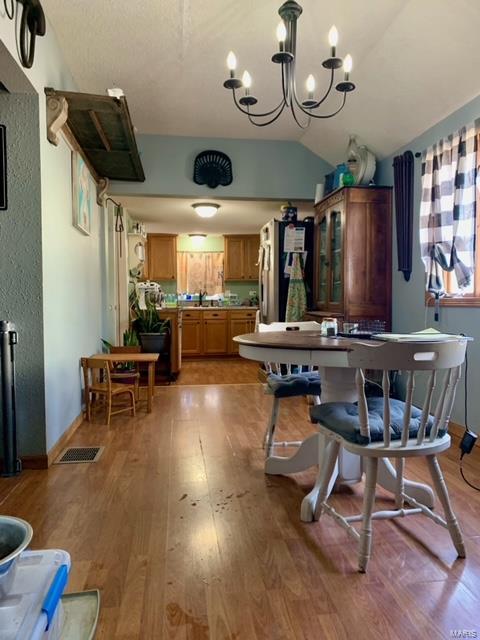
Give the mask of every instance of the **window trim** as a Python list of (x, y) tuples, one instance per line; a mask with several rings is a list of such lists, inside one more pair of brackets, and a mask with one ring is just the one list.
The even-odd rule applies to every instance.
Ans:
[[(440, 299), (440, 306), (461, 307), (480, 307), (480, 187), (477, 187), (476, 194), (476, 243), (475, 252), (474, 293), (462, 295), (460, 294), (448, 294)], [(477, 135), (477, 172), (480, 172), (480, 131)], [(425, 306), (434, 306), (435, 300), (429, 292), (425, 292)], [(450, 272), (445, 272), (446, 286), (447, 290), (450, 277)]]

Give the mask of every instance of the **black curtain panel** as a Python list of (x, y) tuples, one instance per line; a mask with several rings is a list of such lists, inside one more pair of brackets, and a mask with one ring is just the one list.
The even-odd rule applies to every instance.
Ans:
[(410, 280), (412, 268), (413, 215), (414, 158), (412, 151), (406, 151), (401, 155), (394, 157), (394, 186), (396, 219), (398, 266), (398, 270), (403, 272), (404, 277), (406, 281)]

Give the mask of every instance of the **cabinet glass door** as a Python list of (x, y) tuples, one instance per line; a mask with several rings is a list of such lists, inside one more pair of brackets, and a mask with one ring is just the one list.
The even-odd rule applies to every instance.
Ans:
[(340, 211), (332, 211), (330, 214), (330, 240), (331, 244), (330, 261), (330, 298), (329, 302), (335, 304), (341, 304), (343, 291), (342, 280), (342, 215)]
[(328, 274), (328, 258), (327, 254), (328, 250), (327, 215), (325, 215), (319, 223), (319, 238), (318, 275), (318, 302), (326, 304), (327, 300)]

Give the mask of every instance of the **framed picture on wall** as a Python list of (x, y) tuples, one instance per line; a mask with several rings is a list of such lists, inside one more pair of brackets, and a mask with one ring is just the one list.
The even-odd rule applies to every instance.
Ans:
[(95, 185), (85, 161), (77, 151), (72, 150), (72, 195), (73, 225), (86, 235), (91, 235), (93, 215), (96, 199), (96, 192)]
[(6, 129), (5, 125), (0, 125), (0, 210), (7, 210), (7, 170), (6, 147)]

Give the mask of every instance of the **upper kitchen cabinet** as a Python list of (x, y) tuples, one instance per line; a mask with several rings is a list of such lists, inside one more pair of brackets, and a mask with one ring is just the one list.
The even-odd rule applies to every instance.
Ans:
[(147, 235), (147, 270), (146, 277), (151, 280), (176, 280), (177, 274), (177, 236), (169, 234), (158, 234), (152, 233)]
[(383, 321), (390, 329), (391, 317), (391, 243), (392, 221), (391, 188), (369, 188), (354, 187), (340, 189), (317, 204), (315, 208), (315, 264), (314, 279), (315, 309), (322, 315), (332, 315), (346, 321)]
[(225, 235), (225, 253), (224, 280), (258, 280), (258, 268), (257, 264), (260, 238), (259, 234), (253, 234), (249, 235)]

